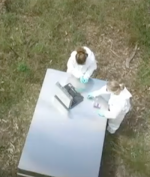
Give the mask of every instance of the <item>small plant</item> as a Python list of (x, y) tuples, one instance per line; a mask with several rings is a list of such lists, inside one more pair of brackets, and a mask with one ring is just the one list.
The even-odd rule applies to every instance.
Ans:
[(28, 72), (30, 70), (28, 66), (24, 63), (20, 63), (18, 66), (17, 70), (20, 72)]

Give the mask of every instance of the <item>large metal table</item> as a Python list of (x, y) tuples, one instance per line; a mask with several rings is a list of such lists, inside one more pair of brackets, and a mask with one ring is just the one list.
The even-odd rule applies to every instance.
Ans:
[(53, 105), (52, 101), (55, 91), (54, 85), (58, 81), (63, 85), (66, 83), (69, 75), (65, 72), (63, 72), (51, 69), (48, 68), (39, 97), (35, 110), (31, 124), (25, 143), (19, 163), (18, 168), (18, 176), (26, 176), (34, 177), (32, 176), (63, 177), (98, 177), (104, 142), (106, 125), (107, 119), (97, 116), (97, 110), (93, 108), (93, 102), (87, 99), (87, 94), (92, 91), (96, 90), (103, 86), (106, 82), (101, 80), (95, 79), (91, 79), (87, 88), (82, 94), (84, 97), (84, 101), (77, 106), (73, 108), (68, 116), (61, 114)]

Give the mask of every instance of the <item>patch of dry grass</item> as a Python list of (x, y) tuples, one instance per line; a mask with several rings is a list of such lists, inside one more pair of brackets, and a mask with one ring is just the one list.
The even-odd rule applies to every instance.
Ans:
[[(70, 0), (59, 0), (55, 1), (51, 0), (5, 0), (0, 15), (0, 106), (0, 165), (1, 167), (0, 176), (7, 177), (16, 177), (16, 169), (19, 158), (29, 126), (44, 75), (47, 68), (55, 68), (61, 70), (65, 70), (67, 60), (72, 50), (79, 45), (87, 45), (95, 52), (100, 68), (97, 73), (97, 77), (103, 79), (112, 79), (119, 78), (118, 80), (125, 82), (133, 94), (133, 110), (116, 135), (112, 136), (107, 135), (104, 151), (103, 171), (108, 173), (104, 176), (116, 177), (137, 176), (148, 177), (150, 173), (150, 164), (149, 160), (150, 156), (149, 147), (150, 140), (149, 132), (150, 124), (149, 119), (150, 113), (148, 113), (150, 100), (147, 93), (149, 89), (149, 72), (149, 54), (148, 50), (150, 45), (149, 12), (150, 1), (140, 0), (100, 0), (84, 0), (80, 1)], [(139, 42), (139, 49), (131, 65), (130, 69), (125, 68), (125, 60), (131, 53), (136, 42)]]

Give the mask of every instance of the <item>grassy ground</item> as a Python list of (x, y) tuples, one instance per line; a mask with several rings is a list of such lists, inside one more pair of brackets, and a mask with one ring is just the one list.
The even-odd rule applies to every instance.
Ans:
[[(94, 51), (99, 63), (99, 69), (96, 76), (101, 79), (117, 79), (125, 83), (131, 91), (133, 95), (133, 110), (124, 122), (117, 134), (113, 136), (107, 135), (101, 172), (107, 177), (125, 177), (129, 176), (138, 177), (136, 176), (146, 177), (150, 176), (150, 152), (149, 148), (150, 140), (150, 114), (149, 110), (150, 106), (150, 62), (149, 58), (150, 54), (149, 50), (150, 44), (150, 1), (140, 0), (100, 0), (84, 0), (80, 1), (74, 0), (58, 0), (54, 1), (50, 0), (0, 0), (0, 176), (7, 177), (16, 177), (16, 169), (25, 138), (32, 118), (32, 115), (45, 73), (47, 68), (55, 68), (61, 70), (65, 70), (67, 60), (71, 51), (76, 47), (80, 45), (87, 45)], [(136, 43), (138, 43), (138, 49), (129, 69), (125, 68), (125, 59), (130, 56)]]

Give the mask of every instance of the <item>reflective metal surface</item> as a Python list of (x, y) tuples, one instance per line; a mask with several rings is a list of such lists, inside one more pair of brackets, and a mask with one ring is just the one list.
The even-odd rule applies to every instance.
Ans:
[(93, 101), (87, 99), (87, 94), (90, 92), (98, 89), (105, 85), (105, 81), (101, 81), (96, 79), (91, 79), (88, 85), (89, 85), (82, 94), (84, 97), (84, 101), (77, 106), (72, 109), (69, 113), (63, 114), (57, 110), (55, 106), (54, 107), (53, 97), (55, 94), (55, 84), (58, 80), (63, 86), (67, 83), (68, 77), (70, 77), (67, 73), (54, 70), (48, 69), (46, 74), (35, 110), (29, 131), (26, 140), (21, 157), (18, 168), (20, 171), (20, 173), (27, 173), (32, 176), (34, 173), (44, 175), (56, 177), (98, 177), (99, 170), (105, 134), (106, 123), (106, 119), (98, 116), (97, 113), (97, 109), (93, 109)]

